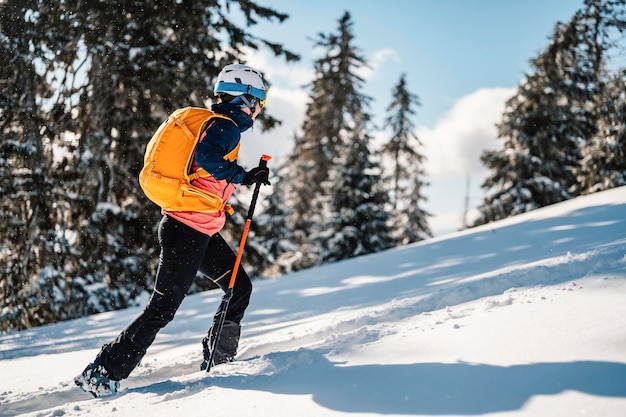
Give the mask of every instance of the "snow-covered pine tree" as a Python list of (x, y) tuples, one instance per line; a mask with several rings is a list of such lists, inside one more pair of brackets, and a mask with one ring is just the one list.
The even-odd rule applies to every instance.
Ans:
[[(46, 213), (44, 230), (31, 223), (21, 228), (26, 242), (42, 254), (40, 238), (52, 248), (53, 263), (32, 263), (30, 275), (43, 278), (41, 295), (25, 310), (25, 320), (8, 323), (9, 327), (20, 328), (66, 318), (67, 315), (53, 313), (44, 320), (30, 320), (42, 311), (57, 311), (58, 295), (78, 282), (93, 293), (101, 289), (99, 297), (67, 301), (81, 314), (128, 306), (152, 277), (158, 257), (155, 232), (160, 210), (143, 196), (137, 181), (147, 141), (168, 113), (177, 107), (207, 104), (214, 78), (225, 64), (244, 60), (242, 47), (268, 47), (277, 55), (293, 60), (298, 57), (277, 44), (253, 36), (247, 29), (261, 20), (283, 20), (288, 16), (252, 2), (236, 2), (243, 18), (242, 28), (231, 19), (237, 11), (231, 4), (192, 2), (122, 2), (106, 0), (87, 5), (83, 2), (44, 2), (8, 0), (0, 3), (0, 12), (36, 29), (37, 38), (27, 31), (15, 30), (10, 24), (14, 19), (2, 19), (1, 33), (3, 56), (14, 56), (16, 46), (28, 56), (21, 61), (33, 63), (41, 80), (55, 79), (53, 95), (42, 90), (44, 84), (7, 74), (5, 91), (15, 91), (17, 97), (37, 97), (38, 101), (15, 100), (13, 127), (3, 126), (3, 134), (12, 129), (20, 133), (29, 122), (38, 121), (29, 140), (37, 136), (49, 157), (39, 165), (50, 171), (38, 181), (56, 193), (47, 192), (39, 205), (24, 205), (24, 199), (7, 200), (8, 212), (19, 213), (24, 221), (36, 220), (34, 206)], [(13, 183), (29, 169), (2, 170), (2, 183)], [(15, 253), (22, 243), (10, 239), (6, 253)], [(15, 148), (19, 158), (28, 158), (29, 147)], [(15, 227), (3, 222), (2, 227)], [(41, 123), (33, 115), (42, 117)]]
[(600, 113), (598, 124), (598, 134), (592, 138), (582, 150), (583, 159), (580, 168), (577, 172), (583, 193), (592, 193), (626, 185), (626, 69), (619, 73), (606, 86), (606, 94), (600, 102), (598, 109)]
[(387, 109), (387, 116), (385, 120), (385, 127), (391, 131), (390, 140), (382, 146), (383, 165), (387, 172), (385, 176), (386, 181), (391, 184), (389, 192), (391, 197), (391, 219), (393, 234), (397, 244), (405, 244), (421, 240), (432, 236), (427, 219), (430, 214), (421, 208), (421, 204), (427, 200), (423, 193), (423, 187), (429, 185), (423, 180), (426, 174), (424, 169), (425, 157), (418, 149), (423, 146), (415, 131), (415, 127), (411, 118), (416, 114), (414, 107), (420, 106), (419, 97), (408, 90), (405, 74), (402, 74), (398, 82), (392, 90), (392, 100)]
[(373, 161), (369, 146), (371, 139), (367, 132), (367, 120), (362, 120), (363, 126), (353, 131), (354, 137), (347, 137), (353, 144), (349, 147), (343, 163), (338, 163), (338, 169), (334, 171), (335, 178), (331, 178), (334, 193), (330, 202), (330, 216), (325, 229), (312, 237), (319, 240), (323, 249), (321, 253), (323, 263), (333, 262), (390, 248), (394, 243), (389, 227), (389, 212), (385, 210), (389, 202), (388, 194), (383, 187), (379, 164)]
[(626, 71), (623, 67), (612, 74), (609, 68), (615, 68), (616, 64), (620, 64), (625, 51), (623, 41), (623, 35), (626, 30), (626, 0), (586, 0), (580, 17), (581, 35), (580, 60), (587, 70), (590, 87), (587, 91), (592, 93), (588, 100), (589, 106), (593, 109), (597, 122), (596, 134), (582, 145), (582, 162), (575, 172), (583, 193), (593, 193), (626, 184), (626, 137), (624, 123), (626, 116), (625, 110), (626, 80)]
[[(290, 268), (298, 270), (307, 268), (318, 263), (318, 257), (310, 241), (310, 236), (315, 220), (315, 211), (311, 208), (319, 206), (313, 203), (314, 198), (320, 194), (320, 184), (313, 178), (315, 173), (318, 169), (316, 163), (316, 154), (311, 148), (315, 146), (315, 142), (311, 143), (307, 142), (305, 135), (295, 134), (293, 148), (285, 163), (287, 165), (285, 170), (281, 170), (281, 175), (274, 188), (280, 190), (282, 200), (290, 208), (286, 220), (287, 227), (291, 230), (292, 242), (297, 248), (298, 256), (293, 257), (293, 263)], [(314, 126), (310, 126), (309, 136), (313, 137)]]
[(399, 235), (404, 238), (399, 243), (404, 244), (423, 240), (433, 236), (428, 222), (428, 218), (431, 214), (424, 210), (421, 205), (425, 200), (421, 188), (428, 184), (424, 182), (420, 176), (415, 176), (411, 187), (410, 188), (411, 191), (407, 199), (407, 208), (404, 212), (407, 217), (403, 225), (405, 229), (399, 228)]
[(302, 128), (302, 133), (296, 138), (290, 159), (292, 168), (284, 180), (288, 189), (286, 198), (293, 211), (288, 224), (294, 228), (298, 246), (303, 255), (295, 268), (300, 269), (318, 264), (322, 261), (325, 244), (324, 234), (334, 226), (335, 206), (333, 200), (336, 196), (335, 189), (340, 176), (346, 174), (343, 165), (354, 140), (365, 137), (363, 120), (369, 120), (366, 110), (371, 98), (360, 92), (364, 81), (356, 72), (367, 65), (354, 44), (353, 23), (349, 13), (345, 12), (340, 19), (337, 32), (325, 34), (319, 33), (314, 46), (323, 50), (323, 55), (314, 62), (314, 79), (311, 84), (311, 93)]
[(484, 152), (482, 161), (491, 171), (483, 185), (488, 192), (479, 210), (481, 214), (476, 224), (492, 221), (568, 199), (579, 195), (584, 181), (581, 168), (584, 150), (598, 134), (600, 142), (604, 140), (599, 125), (603, 109), (607, 109), (605, 87), (607, 80), (606, 64), (607, 52), (617, 45), (612, 36), (626, 30), (625, 9), (626, 0), (586, 0), (583, 8), (575, 13), (570, 22), (557, 24), (550, 45), (541, 55), (530, 62), (535, 72), (525, 78), (517, 93), (507, 104), (507, 109), (499, 126), (499, 136), (505, 139), (504, 150)]
[(579, 89), (586, 88), (584, 84), (574, 83), (572, 77), (578, 73), (572, 71), (577, 65), (576, 47), (580, 43), (576, 17), (566, 24), (557, 24), (550, 44), (547, 49), (531, 62), (533, 72), (526, 76), (515, 95), (508, 101), (502, 121), (498, 126), (498, 136), (505, 140), (503, 150), (484, 152), (481, 159), (490, 172), (482, 185), (487, 191), (483, 204), (479, 209), (480, 215), (475, 224), (480, 224), (500, 219), (572, 198), (579, 192), (573, 170), (580, 160), (579, 144), (593, 134), (594, 120), (581, 99)]
[(70, 253), (71, 234), (65, 224), (71, 210), (72, 199), (66, 197), (62, 179), (55, 175), (55, 170), (63, 169), (63, 161), (54, 157), (55, 129), (46, 118), (50, 100), (55, 96), (50, 80), (38, 72), (38, 68), (55, 65), (53, 59), (64, 59), (51, 52), (62, 49), (63, 43), (47, 36), (47, 28), (37, 17), (38, 2), (9, 0), (0, 4), (0, 75), (0, 181), (0, 305), (0, 331), (25, 328), (55, 321), (59, 318), (75, 315), (76, 304), (71, 303), (82, 296), (77, 283), (64, 281), (63, 272), (72, 270), (65, 257)]
[(290, 160), (285, 163), (281, 163), (272, 179), (273, 186), (267, 197), (267, 203), (253, 224), (257, 224), (258, 238), (254, 240), (264, 249), (266, 255), (256, 266), (261, 275), (265, 277), (275, 277), (292, 271), (301, 254), (295, 243), (294, 230), (288, 225), (287, 220), (293, 211), (285, 198), (286, 193), (284, 177), (291, 169)]

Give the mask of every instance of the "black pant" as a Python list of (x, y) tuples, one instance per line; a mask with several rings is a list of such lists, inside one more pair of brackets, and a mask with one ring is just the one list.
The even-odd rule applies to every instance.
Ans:
[[(159, 225), (159, 241), (161, 248), (160, 260), (153, 293), (147, 305), (141, 314), (111, 342), (103, 346), (98, 358), (111, 378), (118, 380), (125, 379), (138, 364), (155, 338), (159, 330), (172, 320), (189, 289), (198, 271), (210, 278), (224, 290), (228, 287), (236, 256), (219, 233), (210, 237), (168, 216), (164, 216)], [(240, 266), (225, 319), (239, 324), (249, 303), (252, 287), (251, 280)]]

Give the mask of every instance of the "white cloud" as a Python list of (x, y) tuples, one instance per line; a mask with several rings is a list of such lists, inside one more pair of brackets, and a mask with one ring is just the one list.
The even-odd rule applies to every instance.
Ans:
[[(496, 129), (495, 124), (501, 120), (505, 102), (515, 91), (511, 88), (483, 88), (457, 100), (449, 112), (432, 127), (419, 126), (417, 133), (425, 146), (424, 153), (427, 158), (427, 175), (431, 178), (439, 176), (464, 178), (468, 175), (474, 178), (485, 175), (485, 169), (480, 161), (480, 154), (487, 149), (498, 149), (501, 145), (496, 138)], [(257, 127), (253, 132), (244, 134), (240, 160), (245, 165), (255, 164), (261, 153), (267, 153), (278, 159), (288, 154), (292, 147), (294, 134), (299, 131), (302, 125), (309, 97), (309, 91), (306, 86), (312, 81), (313, 72), (309, 65), (301, 62), (287, 64), (282, 60), (263, 52), (256, 51), (249, 55), (248, 63), (263, 72), (272, 84), (268, 97), (267, 112), (282, 121), (281, 126), (269, 132), (263, 132)], [(369, 76), (381, 70), (385, 63), (398, 59), (394, 50), (382, 49), (373, 54)], [(379, 142), (378, 136), (383, 132), (373, 132)]]
[(311, 81), (313, 77), (313, 71), (310, 65), (302, 62), (292, 63), (285, 63), (284, 59), (276, 57), (266, 51), (256, 51), (252, 50), (248, 52), (247, 60), (247, 64), (257, 69), (263, 73), (265, 77), (271, 84), (272, 91), (277, 87), (284, 88), (301, 89)]
[(384, 66), (391, 62), (400, 62), (400, 58), (398, 54), (395, 50), (389, 48), (381, 49), (374, 52), (371, 57), (366, 57), (367, 66), (359, 68), (356, 74), (366, 80), (371, 80), (378, 73), (379, 73)]
[(268, 132), (261, 132), (260, 127), (255, 127), (253, 131), (244, 133), (242, 139), (241, 160), (244, 165), (256, 164), (261, 154), (270, 154), (274, 159), (279, 159), (287, 154), (292, 149), (294, 134), (301, 128), (309, 95), (302, 89), (289, 89), (273, 87), (268, 96), (267, 112), (283, 122), (280, 126)]
[(256, 164), (261, 154), (270, 154), (275, 160), (279, 160), (291, 150), (294, 134), (302, 125), (307, 103), (309, 99), (309, 94), (306, 86), (311, 82), (314, 72), (302, 63), (286, 64), (282, 59), (272, 56), (266, 52), (253, 51), (249, 54), (247, 63), (262, 72), (271, 84), (268, 94), (267, 107), (265, 111), (282, 122), (280, 126), (268, 132), (262, 132), (258, 126), (251, 132), (243, 133), (240, 160), (245, 167)]
[(417, 133), (425, 146), (424, 153), (427, 158), (427, 171), (429, 176), (473, 176), (485, 174), (485, 169), (480, 160), (481, 153), (487, 149), (499, 149), (501, 145), (496, 139), (497, 135), (495, 124), (501, 120), (506, 100), (514, 94), (514, 89), (508, 88), (483, 88), (458, 100), (450, 111), (433, 127), (420, 127)]

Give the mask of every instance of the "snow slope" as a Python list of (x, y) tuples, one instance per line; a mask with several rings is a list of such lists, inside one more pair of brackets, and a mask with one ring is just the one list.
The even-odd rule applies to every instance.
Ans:
[(131, 309), (0, 336), (0, 416), (62, 416), (205, 416), (387, 416), (579, 416), (626, 417), (626, 186), (559, 204), (492, 224), (384, 252), (255, 283), (252, 303), (245, 318), (240, 353), (236, 363), (216, 367), (208, 374), (199, 371), (202, 338), (221, 299), (221, 293), (213, 291), (187, 297), (174, 321), (161, 332), (144, 360), (115, 396), (96, 399), (74, 387), (72, 380), (95, 355), (102, 344), (115, 336), (140, 310)]

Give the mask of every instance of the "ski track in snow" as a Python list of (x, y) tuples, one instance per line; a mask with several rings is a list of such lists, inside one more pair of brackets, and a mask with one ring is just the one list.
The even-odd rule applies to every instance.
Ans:
[(240, 354), (245, 356), (247, 351), (255, 351), (256, 347), (275, 350), (282, 350), (302, 346), (321, 348), (338, 344), (343, 337), (350, 345), (356, 341), (363, 343), (377, 339), (384, 335), (388, 323), (394, 323), (416, 315), (432, 312), (484, 298), (509, 293), (503, 301), (493, 298), (486, 301), (487, 309), (509, 305), (513, 302), (512, 292), (520, 288), (560, 284), (589, 276), (605, 274), (625, 266), (626, 245), (619, 244), (608, 248), (603, 248), (579, 255), (568, 254), (543, 262), (522, 265), (473, 277), (427, 295), (396, 299), (372, 307), (352, 310), (332, 311), (332, 325), (328, 326), (329, 320), (319, 320), (286, 332), (273, 334), (271, 345), (263, 338), (253, 339), (244, 343)]

